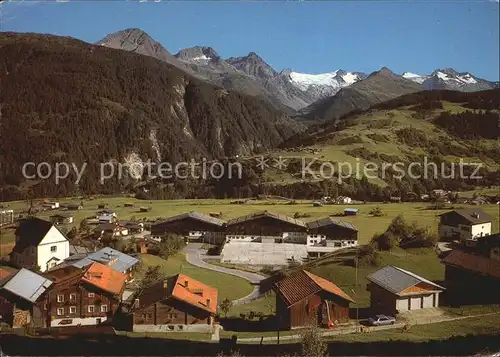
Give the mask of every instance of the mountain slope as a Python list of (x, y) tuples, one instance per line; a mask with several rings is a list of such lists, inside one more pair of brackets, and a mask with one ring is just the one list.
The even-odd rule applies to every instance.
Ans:
[(488, 81), (477, 77), (468, 72), (458, 72), (451, 68), (447, 68), (445, 69), (438, 69), (429, 75), (420, 75), (407, 72), (403, 73), (403, 77), (423, 85), (424, 89), (429, 90), (455, 90), (459, 91), (470, 92), (493, 89), (498, 87), (498, 83)]
[[(303, 128), (297, 123), (265, 102), (207, 84), (168, 64), (150, 57), (88, 44), (71, 38), (29, 34), (1, 33), (0, 38), (0, 68), (2, 119), (0, 148), (2, 170), (9, 173), (0, 184), (19, 185), (23, 183), (20, 170), (24, 162), (66, 162), (78, 164), (88, 163), (87, 175), (80, 184), (82, 189), (91, 191), (99, 188), (99, 164), (113, 160), (129, 163), (148, 160), (175, 163), (185, 160), (249, 154), (273, 148)], [(59, 188), (48, 179), (44, 194), (68, 193), (74, 186)]]
[(354, 110), (365, 110), (374, 105), (405, 94), (416, 92), (422, 90), (422, 86), (412, 81), (406, 79), (393, 73), (388, 68), (382, 68), (381, 70), (371, 74), (366, 78), (340, 90), (336, 95), (319, 101), (302, 110), (302, 117), (311, 120), (319, 119), (327, 121), (337, 119)]

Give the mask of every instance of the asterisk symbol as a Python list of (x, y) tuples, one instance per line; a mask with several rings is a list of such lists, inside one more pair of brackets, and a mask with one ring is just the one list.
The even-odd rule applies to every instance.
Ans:
[(276, 162), (275, 168), (279, 168), (277, 169), (282, 170), (286, 169), (287, 165), (286, 161), (287, 161), (286, 159), (280, 156), (279, 156)]
[(262, 157), (257, 158), (257, 164), (256, 166), (262, 170), (263, 170), (268, 167), (269, 167), (268, 161), (269, 160), (263, 157), (265, 156), (260, 156)]

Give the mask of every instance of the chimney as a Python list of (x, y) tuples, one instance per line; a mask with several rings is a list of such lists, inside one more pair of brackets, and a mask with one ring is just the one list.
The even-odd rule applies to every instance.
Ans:
[(138, 298), (136, 298), (134, 302), (134, 306), (135, 308), (139, 308), (140, 304), (140, 302)]
[(189, 288), (188, 287), (189, 283), (188, 285), (188, 280), (185, 280), (184, 285), (185, 288)]
[(210, 299), (207, 299), (206, 302), (206, 303), (209, 308), (210, 304)]
[(472, 218), (473, 217), (477, 219), (479, 218), (479, 213), (475, 212), (473, 212), (472, 214)]

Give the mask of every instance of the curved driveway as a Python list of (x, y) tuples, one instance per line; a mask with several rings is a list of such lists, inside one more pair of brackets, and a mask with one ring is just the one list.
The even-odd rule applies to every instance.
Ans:
[(201, 250), (201, 244), (197, 243), (189, 243), (184, 249), (187, 262), (197, 267), (239, 277), (248, 281), (254, 286), (254, 290), (248, 295), (242, 298), (233, 301), (233, 304), (243, 304), (258, 298), (260, 295), (260, 288), (259, 286), (260, 282), (266, 278), (259, 274), (213, 265), (208, 263), (203, 260), (205, 258), (213, 258), (215, 257), (205, 255), (203, 250)]

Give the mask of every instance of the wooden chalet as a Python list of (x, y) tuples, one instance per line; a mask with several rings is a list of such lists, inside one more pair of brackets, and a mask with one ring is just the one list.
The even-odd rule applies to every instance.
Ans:
[(349, 304), (355, 301), (333, 283), (304, 270), (299, 271), (276, 282), (273, 289), (276, 293), (276, 314), (278, 321), (279, 328), (285, 330), (306, 326), (312, 323), (325, 326), (346, 323), (349, 321)]
[(47, 320), (47, 326), (54, 327), (97, 325), (105, 322), (110, 323), (121, 302), (121, 296), (125, 287), (126, 275), (118, 272), (107, 266), (96, 262), (82, 269), (74, 266), (67, 266), (47, 272), (45, 276), (55, 282), (46, 298), (39, 304), (44, 312)]
[[(488, 304), (500, 304), (500, 260), (495, 255), (489, 256), (474, 254), (460, 250), (454, 250), (441, 261), (445, 266), (445, 280), (444, 284), (447, 288), (447, 292), (446, 296), (449, 303), (453, 305)], [(494, 253), (495, 246), (491, 249)]]
[(63, 214), (56, 214), (52, 215), (49, 217), (53, 224), (69, 224), (73, 223), (74, 219), (75, 218), (71, 215), (66, 213), (61, 213)]
[(367, 276), (368, 283), (367, 289), (370, 293), (370, 306), (373, 314), (385, 314), (391, 316), (407, 311), (438, 307), (439, 305), (439, 296), (445, 289), (439, 285), (413, 273), (394, 266), (386, 266), (381, 269)]
[(358, 241), (358, 230), (353, 224), (334, 219), (333, 217), (326, 217), (321, 219), (320, 219), (307, 223), (308, 233), (309, 236), (319, 235), (320, 236), (324, 236), (327, 240), (348, 241)]
[(2, 276), (4, 277), (0, 281), (0, 306), (1, 322), (6, 323), (13, 328), (20, 328), (30, 324), (35, 327), (46, 327), (45, 321), (43, 313), (38, 304), (45, 296), (53, 283), (45, 277), (23, 268), (14, 273), (3, 271)]
[(284, 232), (291, 232), (304, 233), (307, 231), (307, 227), (305, 223), (297, 219), (292, 218), (285, 215), (274, 213), (267, 211), (264, 211), (233, 219), (227, 222), (226, 227), (226, 235), (242, 235), (246, 236), (250, 235), (257, 236), (271, 236), (282, 237)]
[(196, 237), (201, 240), (205, 239), (209, 241), (211, 240), (216, 243), (224, 242), (224, 222), (219, 219), (203, 213), (195, 212), (189, 212), (168, 218), (151, 226), (151, 236), (162, 236), (168, 233), (172, 233), (184, 236), (190, 236), (190, 233), (195, 232), (201, 232)]
[(213, 325), (218, 303), (218, 290), (202, 283), (183, 274), (179, 274), (169, 278), (165, 281), (160, 281), (150, 287), (146, 288), (135, 297), (135, 301), (131, 309), (132, 321), (133, 325), (132, 330), (138, 332), (154, 331), (159, 332), (179, 331), (202, 332), (212, 332)]

